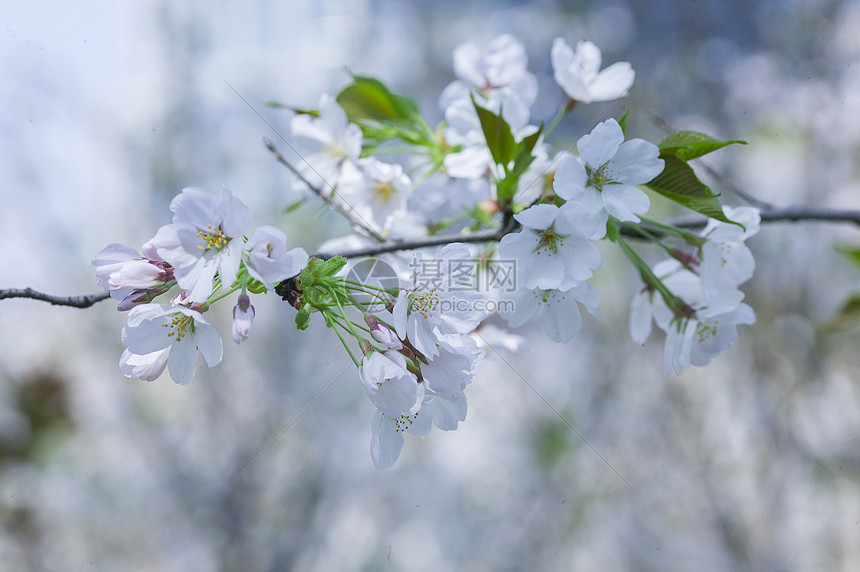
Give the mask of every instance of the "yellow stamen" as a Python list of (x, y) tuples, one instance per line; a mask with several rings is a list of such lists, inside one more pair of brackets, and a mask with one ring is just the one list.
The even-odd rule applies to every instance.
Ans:
[(179, 343), (188, 332), (193, 330), (193, 318), (184, 314), (179, 313), (174, 315), (170, 321), (162, 324), (163, 327), (170, 328), (171, 331), (168, 333), (168, 337), (174, 337), (174, 341)]
[(205, 251), (211, 249), (220, 249), (228, 243), (230, 239), (220, 228), (214, 228), (210, 225), (208, 225), (206, 230), (200, 230), (196, 236), (202, 239), (205, 243), (204, 245), (199, 245), (198, 248)]

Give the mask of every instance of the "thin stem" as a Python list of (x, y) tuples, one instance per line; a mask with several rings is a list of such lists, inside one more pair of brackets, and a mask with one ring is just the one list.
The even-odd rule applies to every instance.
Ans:
[[(263, 141), (265, 145), (278, 161), (286, 167), (303, 182), (320, 198), (327, 203), (336, 211), (349, 220), (353, 226), (362, 230), (377, 242), (383, 243), (387, 240), (374, 228), (350, 205), (340, 197), (334, 187), (329, 186), (331, 189), (331, 195), (324, 193), (322, 189), (310, 183), (304, 175), (300, 172), (282, 155), (274, 144), (268, 138), (264, 138)], [(336, 196), (340, 201), (335, 200)]]
[(616, 243), (631, 263), (639, 272), (645, 282), (658, 291), (666, 304), (677, 316), (681, 304), (681, 300), (671, 292), (659, 278), (655, 275), (650, 267), (628, 243), (620, 236), (616, 239)]
[(233, 293), (242, 288), (242, 285), (238, 285), (225, 292), (219, 295), (206, 301), (210, 305), (228, 296)]
[[(647, 223), (662, 230), (667, 234), (675, 235), (681, 238), (690, 244), (700, 245), (705, 241), (701, 237), (689, 231), (669, 223), (663, 223), (659, 221), (645, 217), (640, 217), (642, 221)], [(641, 228), (641, 225), (635, 225), (631, 223), (627, 223), (627, 226)], [(649, 237), (654, 235), (649, 233)]]
[(360, 367), (360, 363), (357, 360), (347, 344), (344, 339), (337, 327), (331, 328), (334, 330), (337, 336), (340, 340), (343, 346), (346, 350), (353, 362), (357, 367)]

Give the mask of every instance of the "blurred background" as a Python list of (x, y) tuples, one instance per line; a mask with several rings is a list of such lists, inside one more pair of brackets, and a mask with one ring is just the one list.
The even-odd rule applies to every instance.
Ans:
[[(212, 319), (225, 337), (224, 361), (180, 388), (166, 376), (152, 383), (124, 378), (117, 367), (125, 318), (109, 301), (83, 311), (26, 300), (0, 301), (0, 563), (7, 570), (726, 570), (856, 570), (860, 564), (860, 356), (857, 332), (829, 333), (820, 328), (859, 287), (858, 276), (833, 247), (860, 244), (860, 231), (844, 224), (768, 224), (749, 244), (757, 257), (757, 274), (744, 288), (759, 322), (741, 331), (739, 344), (704, 368), (690, 368), (681, 376), (664, 376), (661, 335), (639, 347), (629, 340), (626, 315), (639, 280), (614, 251), (603, 247), (604, 264), (594, 280), (604, 295), (596, 318), (586, 317), (582, 333), (566, 346), (549, 343), (534, 323), (522, 329), (532, 348), (530, 354), (492, 353), (468, 392), (470, 414), (456, 433), (436, 431), (425, 441), (408, 438), (399, 463), (385, 473), (374, 470), (368, 453), (372, 409), (339, 342), (319, 324), (296, 333), (292, 309), (274, 297), (256, 299), (254, 334), (241, 348), (229, 341), (229, 307), (216, 307)], [(256, 225), (276, 224), (308, 251), (349, 229), (335, 214), (283, 214), (292, 200), (287, 174), (260, 142), (276, 136), (234, 90), (279, 130), (287, 131), (288, 115), (263, 105), (271, 99), (307, 108), (346, 83), (349, 70), (378, 77), (419, 101), (426, 116), (438, 121), (437, 95), (453, 77), (451, 51), (466, 40), (484, 46), (502, 32), (524, 42), (541, 89), (533, 117), (549, 120), (564, 97), (551, 78), (549, 51), (553, 38), (590, 39), (604, 50), (604, 63), (629, 60), (638, 74), (631, 95), (606, 113), (617, 118), (630, 106), (629, 134), (657, 141), (664, 134), (660, 123), (749, 141), (706, 158), (726, 179), (712, 184), (728, 204), (743, 204), (731, 185), (772, 203), (860, 209), (860, 2), (822, 0), (517, 2), (340, 0), (102, 2), (6, 2), (0, 10), (0, 287), (26, 287), (61, 295), (96, 293), (90, 259), (111, 241), (139, 246), (170, 220), (169, 200), (185, 186), (228, 187), (253, 209)], [(603, 104), (582, 105), (552, 138), (562, 148), (603, 111)]]

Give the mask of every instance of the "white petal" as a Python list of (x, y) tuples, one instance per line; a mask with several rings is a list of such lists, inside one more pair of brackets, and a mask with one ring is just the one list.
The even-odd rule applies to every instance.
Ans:
[(640, 289), (634, 296), (631, 302), (631, 308), (629, 322), (630, 335), (633, 341), (639, 344), (644, 344), (650, 334), (652, 327), (651, 299), (652, 293), (646, 289)]
[(196, 347), (191, 341), (186, 339), (181, 342), (172, 344), (168, 361), (168, 370), (172, 379), (177, 383), (183, 385), (187, 384), (193, 376), (196, 370)]
[(613, 179), (617, 182), (632, 185), (637, 185), (647, 183), (662, 172), (664, 165), (663, 160), (658, 158), (660, 149), (655, 145), (641, 139), (632, 139), (621, 144), (617, 152), (610, 163)]
[(547, 306), (541, 309), (538, 320), (542, 329), (551, 340), (558, 343), (566, 343), (578, 334), (581, 328), (581, 318), (578, 306), (572, 296), (568, 296), (558, 291), (548, 294)]
[(218, 196), (218, 213), (222, 223), (222, 229), (227, 236), (231, 238), (240, 238), (248, 232), (251, 226), (252, 220), (252, 214), (250, 209), (239, 199), (233, 196), (231, 191), (223, 186)]
[(505, 310), (499, 312), (502, 317), (507, 320), (510, 327), (517, 328), (526, 323), (535, 313), (539, 307), (539, 298), (542, 294), (541, 292), (527, 289), (521, 287), (518, 291), (513, 294), (510, 299), (513, 303), (513, 310), (507, 310), (508, 306), (504, 306)]
[(599, 124), (588, 134), (582, 137), (577, 144), (580, 157), (585, 164), (592, 168), (599, 168), (613, 157), (624, 140), (624, 135), (622, 129), (615, 119), (610, 119)]
[(371, 422), (372, 431), (372, 435), (370, 447), (371, 458), (376, 469), (383, 470), (391, 467), (398, 459), (404, 443), (404, 439), (401, 433), (396, 430), (393, 420), (386, 416), (380, 411), (377, 410)]
[(589, 89), (592, 101), (610, 101), (627, 95), (629, 89), (632, 85), (635, 77), (635, 73), (629, 62), (619, 62), (609, 66), (598, 74), (590, 84)]
[(448, 398), (440, 397), (435, 397), (430, 400), (432, 412), (432, 421), (439, 429), (447, 431), (456, 430), (460, 421), (464, 421), (467, 413), (467, 403), (465, 394), (460, 392)]
[(596, 311), (601, 299), (601, 295), (599, 289), (595, 286), (589, 283), (583, 282), (567, 290), (568, 295), (572, 296), (576, 301), (585, 306), (587, 310), (591, 315), (595, 315)]
[(171, 201), (170, 209), (174, 214), (173, 220), (174, 224), (185, 224), (204, 229), (216, 219), (216, 197), (202, 188), (194, 187), (187, 187)]
[(554, 223), (559, 211), (559, 207), (547, 204), (539, 204), (526, 209), (515, 215), (514, 218), (524, 226), (531, 229), (542, 230), (546, 230)]
[(134, 354), (129, 349), (124, 350), (120, 360), (120, 369), (126, 377), (132, 377), (146, 381), (152, 381), (158, 378), (163, 372), (166, 366), (170, 348), (142, 355)]
[(650, 206), (650, 200), (646, 194), (641, 190), (635, 187), (617, 184), (605, 186), (602, 192), (604, 206), (608, 214), (621, 221), (639, 222), (640, 218), (636, 215), (644, 215), (648, 210)]
[(585, 169), (578, 158), (574, 157), (568, 157), (563, 160), (561, 165), (557, 170), (553, 179), (553, 189), (558, 196), (566, 200), (574, 200), (584, 192), (588, 179)]
[(213, 367), (221, 362), (223, 349), (221, 337), (213, 326), (199, 319), (195, 320), (194, 341), (209, 367)]

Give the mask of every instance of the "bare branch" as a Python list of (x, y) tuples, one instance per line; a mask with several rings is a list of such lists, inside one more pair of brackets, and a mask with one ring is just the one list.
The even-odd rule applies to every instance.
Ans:
[(352, 258), (366, 256), (375, 256), (381, 254), (405, 250), (410, 250), (459, 242), (464, 243), (493, 242), (499, 241), (506, 234), (517, 227), (505, 231), (501, 229), (490, 231), (484, 231), (467, 234), (454, 234), (440, 235), (414, 240), (392, 242), (360, 249), (338, 253), (317, 253), (312, 256), (325, 259), (337, 256), (342, 256), (346, 258)]
[(382, 243), (386, 242), (385, 238), (359, 215), (355, 209), (344, 201), (337, 201), (333, 198), (336, 196), (336, 191), (332, 187), (332, 195), (325, 194), (322, 189), (311, 184), (304, 175), (289, 162), (279, 151), (272, 141), (264, 137), (263, 141), (268, 150), (273, 154), (278, 161), (286, 167), (304, 183), (320, 198), (328, 204), (336, 211), (342, 215), (355, 227), (360, 229), (376, 241)]
[[(319, 253), (312, 255), (323, 259), (338, 256), (349, 258), (367, 256), (375, 256), (386, 253), (436, 246), (457, 242), (466, 243), (498, 242), (507, 234), (518, 229), (519, 225), (512, 218), (512, 223), (506, 227), (493, 230), (488, 230), (466, 234), (447, 234), (412, 240), (394, 241), (359, 249), (337, 253)], [(860, 211), (838, 210), (812, 207), (793, 206), (789, 207), (760, 210), (762, 223), (815, 221), (833, 223), (850, 223), (860, 226)], [(81, 308), (87, 308), (110, 297), (108, 293), (79, 296), (55, 296), (39, 292), (29, 288), (22, 289), (0, 289), (0, 299), (25, 298), (44, 301), (54, 305)], [(702, 217), (686, 217), (667, 221), (671, 225), (682, 228), (696, 228), (705, 226), (709, 219)], [(634, 238), (642, 239), (641, 235), (628, 228), (621, 228), (622, 234)], [(660, 228), (648, 229), (652, 235), (662, 235)]]
[[(843, 210), (798, 206), (791, 206), (783, 208), (770, 208), (760, 210), (762, 222), (774, 223), (779, 222), (815, 222), (813, 221), (851, 223), (860, 225), (860, 211)], [(693, 228), (704, 226), (708, 219), (704, 217), (686, 217), (673, 220), (667, 223), (682, 228)]]
[(106, 292), (92, 295), (72, 296), (65, 297), (59, 296), (55, 296), (39, 292), (28, 287), (23, 289), (0, 289), (0, 300), (4, 299), (19, 298), (28, 298), (47, 302), (53, 305), (64, 306), (79, 308), (88, 308), (100, 301), (110, 298), (110, 294)]

